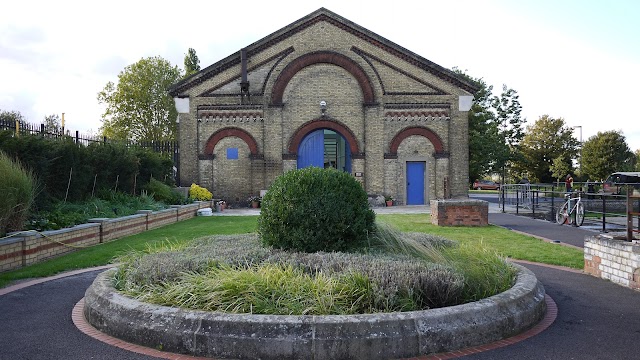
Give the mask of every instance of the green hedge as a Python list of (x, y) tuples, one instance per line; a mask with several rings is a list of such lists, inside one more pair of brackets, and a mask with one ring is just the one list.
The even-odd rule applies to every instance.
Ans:
[(101, 191), (113, 190), (136, 194), (148, 184), (152, 177), (173, 186), (173, 163), (169, 157), (146, 149), (115, 144), (94, 143), (88, 146), (77, 144), (70, 138), (52, 139), (36, 135), (22, 135), (16, 138), (11, 131), (0, 131), (0, 149), (13, 159), (18, 161), (34, 174), (42, 186), (42, 190), (36, 201), (38, 208), (45, 209), (56, 200), (77, 201), (85, 200)]

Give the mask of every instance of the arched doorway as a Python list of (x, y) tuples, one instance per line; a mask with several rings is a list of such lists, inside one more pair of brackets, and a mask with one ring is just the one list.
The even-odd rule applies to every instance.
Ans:
[(350, 145), (340, 133), (329, 129), (317, 129), (306, 135), (300, 143), (297, 152), (298, 156), (297, 165), (297, 169), (313, 166), (324, 168), (333, 168), (350, 173), (351, 171), (351, 152)]

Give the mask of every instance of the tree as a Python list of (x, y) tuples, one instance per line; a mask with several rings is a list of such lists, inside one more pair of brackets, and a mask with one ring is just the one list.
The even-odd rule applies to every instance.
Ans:
[(191, 75), (200, 71), (200, 61), (197, 55), (195, 50), (193, 48), (189, 48), (187, 54), (185, 54), (184, 61), (185, 74), (184, 77), (187, 77)]
[(582, 166), (584, 174), (590, 179), (597, 180), (606, 179), (611, 173), (619, 171), (633, 171), (636, 161), (636, 157), (631, 151), (626, 142), (625, 136), (619, 131), (608, 131), (604, 132), (599, 132), (584, 142), (582, 150)]
[(473, 103), (468, 113), (469, 129), (469, 183), (481, 178), (489, 172), (494, 158), (494, 152), (498, 138), (495, 115), (491, 108), (492, 96), (493, 87), (489, 85), (482, 79), (473, 78), (457, 68), (453, 68), (454, 72), (470, 81), (474, 82), (480, 88), (474, 95)]
[(45, 132), (52, 133), (60, 133), (62, 130), (61, 122), (60, 117), (56, 114), (52, 114), (44, 117), (44, 124)]
[(523, 124), (527, 121), (521, 117), (522, 107), (519, 102), (519, 96), (516, 91), (503, 84), (503, 89), (501, 94), (492, 98), (491, 103), (496, 114), (495, 119), (497, 128), (498, 140), (495, 144), (495, 161), (492, 168), (493, 171), (503, 173), (504, 168), (511, 162), (522, 160), (522, 155), (520, 151), (520, 143), (524, 136)]
[(640, 171), (640, 149), (639, 149), (635, 151), (636, 161), (635, 169), (636, 171)]
[(108, 82), (102, 91), (98, 93), (98, 101), (106, 105), (106, 109), (102, 117), (103, 124), (101, 128), (103, 135), (114, 139), (140, 141), (152, 141), (175, 140), (176, 136), (176, 124), (177, 112), (172, 98), (168, 93), (169, 87), (181, 79), (181, 71), (177, 66), (173, 66), (166, 60), (160, 57), (148, 57), (128, 66), (118, 75), (118, 82), (117, 86), (112, 82)]
[(554, 158), (552, 166), (550, 168), (553, 177), (557, 179), (558, 182), (560, 182), (560, 179), (564, 177), (566, 175), (571, 172), (572, 169), (570, 165), (566, 162), (562, 156), (561, 156)]
[(15, 123), (17, 120), (20, 124), (24, 124), (26, 123), (26, 119), (25, 118), (20, 112), (16, 111), (10, 111), (0, 110), (0, 121), (5, 122)]
[(555, 159), (559, 157), (572, 169), (572, 161), (577, 155), (577, 150), (580, 142), (574, 138), (572, 128), (566, 126), (564, 119), (560, 118), (555, 119), (543, 114), (533, 125), (526, 127), (525, 134), (521, 143), (521, 149), (523, 157), (516, 165), (521, 172), (529, 175), (529, 178), (539, 182), (551, 182), (553, 178), (550, 170)]

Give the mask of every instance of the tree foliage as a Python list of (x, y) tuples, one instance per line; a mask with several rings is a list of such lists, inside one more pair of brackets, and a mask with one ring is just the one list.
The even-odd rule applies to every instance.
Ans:
[(553, 161), (553, 163), (550, 168), (553, 177), (560, 183), (560, 179), (564, 177), (572, 171), (571, 167), (565, 160), (562, 156), (557, 156)]
[(490, 109), (492, 86), (488, 86), (482, 79), (475, 80), (481, 87), (479, 91), (474, 94), (474, 101), (468, 115), (469, 123), (469, 182), (481, 178), (491, 170), (492, 161), (498, 140), (497, 128), (495, 125), (495, 115)]
[(523, 160), (520, 150), (520, 143), (524, 136), (524, 131), (523, 126), (526, 120), (521, 117), (522, 107), (519, 102), (519, 96), (515, 90), (503, 85), (503, 89), (501, 94), (492, 98), (492, 106), (496, 114), (495, 119), (498, 137), (498, 141), (495, 145), (495, 161), (492, 167), (493, 172), (499, 172), (511, 163)]
[(118, 75), (118, 84), (109, 81), (102, 91), (98, 93), (98, 101), (106, 106), (106, 110), (102, 117), (103, 124), (101, 128), (103, 135), (113, 139), (122, 140), (145, 141), (155, 141), (176, 140), (176, 124), (177, 112), (172, 98), (168, 93), (168, 88), (181, 79), (181, 70), (161, 57), (148, 57), (128, 66)]
[(25, 124), (26, 123), (26, 119), (25, 118), (20, 112), (16, 111), (10, 111), (0, 110), (0, 121), (7, 122), (13, 122), (17, 121), (21, 124)]
[(604, 132), (599, 132), (584, 142), (582, 150), (582, 169), (584, 174), (587, 178), (595, 180), (606, 179), (611, 173), (619, 171), (633, 171), (637, 159), (628, 146), (624, 135), (619, 131), (608, 131)]
[(529, 179), (539, 182), (551, 182), (553, 179), (551, 168), (557, 158), (561, 158), (561, 161), (565, 163), (569, 169), (572, 169), (572, 160), (577, 155), (579, 142), (573, 135), (573, 129), (567, 126), (563, 118), (554, 119), (547, 115), (543, 115), (532, 125), (526, 127), (526, 131), (521, 144), (521, 149), (523, 157), (522, 161), (517, 164), (517, 168), (520, 172), (528, 175)]
[(453, 71), (478, 85), (480, 89), (474, 95), (474, 101), (468, 114), (469, 124), (469, 183), (490, 173), (503, 173), (504, 167), (510, 163), (521, 159), (519, 145), (524, 135), (523, 126), (525, 121), (520, 115), (522, 110), (517, 92), (503, 84), (503, 92), (498, 96), (493, 96), (493, 86), (489, 85), (482, 79), (476, 79), (454, 67)]
[(45, 132), (52, 133), (60, 133), (62, 130), (61, 122), (60, 117), (56, 114), (52, 114), (44, 117), (44, 124)]
[(196, 53), (196, 52), (193, 48), (189, 48), (187, 54), (185, 54), (184, 61), (185, 74), (184, 77), (187, 77), (200, 71), (200, 61)]

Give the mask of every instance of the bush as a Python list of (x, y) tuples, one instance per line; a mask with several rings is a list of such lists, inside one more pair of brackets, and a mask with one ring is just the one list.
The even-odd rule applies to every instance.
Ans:
[(87, 148), (89, 161), (93, 169), (96, 181), (94, 193), (105, 190), (114, 190), (132, 193), (133, 187), (136, 181), (135, 177), (139, 168), (139, 160), (132, 151), (127, 148), (124, 144), (114, 144), (92, 143)]
[(24, 169), (19, 163), (15, 162), (8, 156), (4, 152), (0, 151), (0, 185), (0, 194), (2, 194), (2, 199), (0, 202), (0, 236), (4, 236), (8, 232), (22, 230), (26, 218), (36, 196), (37, 181), (31, 172)]
[(332, 169), (311, 167), (287, 172), (275, 180), (262, 200), (262, 210), (258, 220), (258, 231), (264, 244), (278, 248), (307, 252), (326, 251), (343, 251), (367, 244), (368, 235), (374, 231), (375, 213), (369, 208), (367, 195), (361, 185), (349, 174)]
[(207, 201), (211, 200), (213, 196), (211, 192), (207, 189), (199, 186), (195, 184), (192, 184), (189, 190), (189, 199), (196, 201)]
[(164, 208), (163, 204), (157, 202), (151, 197), (144, 194), (137, 196), (111, 190), (101, 190), (96, 197), (80, 202), (73, 202), (53, 201), (49, 206), (48, 210), (39, 212), (32, 217), (26, 225), (27, 229), (40, 231), (51, 230), (55, 230), (85, 223), (91, 218), (111, 218), (135, 214), (139, 210), (159, 210)]
[(139, 173), (137, 179), (138, 184), (143, 185), (151, 181), (151, 179), (157, 179), (170, 186), (175, 185), (173, 174), (173, 161), (169, 155), (155, 152), (144, 148), (133, 148), (136, 157), (139, 159)]
[(157, 201), (172, 205), (177, 205), (184, 204), (186, 199), (180, 194), (176, 191), (170, 186), (164, 183), (153, 178), (151, 178), (148, 184), (144, 188), (150, 196), (151, 196)]

